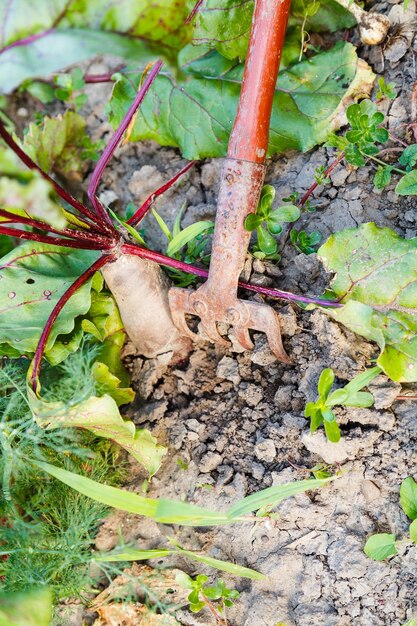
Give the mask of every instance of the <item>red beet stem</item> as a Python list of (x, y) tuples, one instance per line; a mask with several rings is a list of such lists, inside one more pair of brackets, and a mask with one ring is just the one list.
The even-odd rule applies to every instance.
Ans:
[(195, 164), (195, 161), (191, 161), (183, 168), (177, 173), (166, 183), (150, 195), (147, 199), (127, 222), (130, 225), (134, 226), (140, 222), (149, 210), (152, 204), (157, 197), (161, 195), (171, 187), (184, 174)]
[(190, 13), (187, 18), (185, 22), (185, 24), (186, 24), (190, 23), (200, 8), (204, 0), (198, 0)]
[(51, 33), (55, 29), (51, 28), (40, 32), (26, 37), (12, 43), (6, 46), (0, 50), (0, 54), (2, 54), (8, 50), (17, 47), (30, 44), (37, 40), (42, 38)]
[[(4, 209), (0, 209), (0, 217), (6, 218), (6, 221), (1, 222), (4, 223), (25, 224), (34, 228), (57, 234), (78, 241), (92, 241), (92, 235), (87, 232), (68, 228), (60, 229), (55, 228), (49, 224), (41, 220), (24, 216), (18, 215)], [(108, 238), (94, 233), (94, 243), (102, 242), (103, 246), (111, 245), (112, 241)]]
[(109, 239), (107, 245), (98, 242), (94, 240), (83, 241), (79, 239), (78, 240), (70, 239), (62, 239), (43, 234), (25, 231), (6, 226), (0, 225), (0, 233), (9, 236), (38, 242), (53, 245), (78, 249), (97, 250), (110, 249), (113, 244)]
[[(343, 159), (345, 155), (345, 153), (343, 150), (334, 161), (330, 164), (328, 168), (324, 171), (323, 176), (325, 178), (334, 170)], [(302, 197), (299, 202), (299, 206), (304, 206), (310, 196), (315, 190), (319, 185), (316, 180)]]
[[(126, 254), (132, 254), (155, 262), (162, 265), (206, 278), (208, 275), (208, 271), (202, 268), (168, 257), (165, 255), (143, 248), (134, 244), (125, 243), (121, 247), (121, 251)], [(341, 302), (318, 298), (293, 294), (285, 291), (273, 289), (239, 281), (238, 286), (245, 289), (271, 297), (308, 304), (312, 304), (336, 308), (343, 306)]]
[(88, 190), (88, 195), (90, 200), (101, 219), (106, 221), (111, 224), (110, 218), (102, 205), (98, 200), (96, 196), (97, 189), (101, 179), (104, 169), (113, 155), (123, 135), (160, 70), (163, 64), (162, 61), (157, 61), (147, 75), (143, 84), (136, 95), (133, 102), (116, 131), (104, 150), (94, 169), (90, 182)]
[(92, 224), (87, 223), (89, 227), (93, 227), (98, 232), (107, 232), (111, 229), (104, 227), (103, 223), (98, 219), (96, 215), (70, 194), (45, 172), (21, 149), (8, 132), (2, 122), (0, 120), (0, 135), (6, 143), (17, 155), (28, 168), (38, 171), (42, 176), (46, 180), (51, 184), (58, 195), (69, 204), (92, 222)]
[(87, 282), (88, 279), (97, 271), (113, 258), (112, 255), (103, 255), (90, 266), (67, 290), (61, 297), (55, 305), (46, 323), (37, 346), (32, 364), (32, 370), (30, 378), (32, 389), (36, 392), (40, 369), (42, 359), (48, 339), (54, 323), (62, 309), (77, 289)]

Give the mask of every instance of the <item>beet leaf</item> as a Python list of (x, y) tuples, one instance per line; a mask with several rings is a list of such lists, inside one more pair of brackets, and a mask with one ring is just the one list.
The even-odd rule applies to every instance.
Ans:
[[(130, 140), (135, 141), (142, 139), (152, 139), (163, 145), (178, 146), (186, 158), (220, 157), (226, 154), (229, 136), (236, 111), (241, 85), (243, 65), (235, 66), (220, 76), (214, 77), (213, 72), (219, 72), (224, 65), (224, 60), (219, 56), (200, 57), (196, 53), (195, 62), (188, 56), (184, 69), (194, 76), (182, 82), (169, 74), (159, 74), (140, 110)], [(329, 51), (321, 53), (281, 73), (278, 81), (271, 122), (269, 154), (282, 153), (291, 149), (305, 151), (326, 140), (330, 132), (339, 126), (343, 119), (343, 110), (355, 95), (365, 93), (372, 85), (373, 75), (368, 66), (358, 59), (354, 47), (348, 43), (339, 43)], [(109, 107), (111, 124), (117, 127), (135, 96), (140, 77), (129, 74), (128, 78), (121, 75), (114, 88)]]
[(380, 228), (371, 222), (358, 227), (337, 232), (317, 251), (327, 271), (336, 273), (331, 285), (334, 296), (340, 299), (344, 306), (340, 308), (325, 311), (333, 318), (360, 335), (377, 343), (381, 351), (376, 364), (392, 379), (399, 382), (412, 382), (417, 380), (417, 238), (404, 239), (388, 228)]

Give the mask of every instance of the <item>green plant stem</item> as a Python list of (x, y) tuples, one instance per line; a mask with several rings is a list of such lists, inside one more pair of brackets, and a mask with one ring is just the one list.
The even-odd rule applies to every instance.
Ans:
[(3, 439), (1, 446), (3, 449), (3, 464), (4, 462), (2, 481), (2, 487), (3, 497), (6, 502), (11, 502), (11, 485), (13, 462), (13, 453), (12, 448), (7, 440), (7, 436), (1, 432), (0, 435), (1, 439)]
[(383, 161), (372, 155), (367, 155), (361, 151), (362, 156), (364, 156), (364, 158), (372, 160), (376, 162), (385, 167), (389, 167), (394, 171), (402, 175), (405, 175), (406, 173), (405, 171), (387, 164)]

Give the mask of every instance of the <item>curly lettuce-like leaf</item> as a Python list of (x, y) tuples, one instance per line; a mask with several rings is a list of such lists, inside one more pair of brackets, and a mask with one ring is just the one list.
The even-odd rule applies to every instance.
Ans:
[(33, 123), (29, 125), (27, 132), (24, 136), (22, 146), (24, 150), (39, 166), (45, 172), (49, 173), (53, 170), (58, 173), (73, 177), (81, 171), (86, 143), (88, 138), (85, 119), (74, 111), (68, 110), (63, 114), (53, 118), (45, 116), (40, 125)]

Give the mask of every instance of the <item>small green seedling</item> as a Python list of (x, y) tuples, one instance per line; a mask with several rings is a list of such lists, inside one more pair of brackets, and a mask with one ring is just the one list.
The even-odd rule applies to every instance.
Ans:
[[(213, 586), (205, 586), (209, 578), (205, 575), (197, 575), (195, 579), (183, 572), (179, 572), (176, 577), (177, 583), (184, 588), (191, 590), (187, 600), (190, 602), (190, 610), (195, 613), (200, 612), (205, 606), (209, 606), (210, 610), (214, 613), (221, 623), (225, 623), (218, 613), (225, 615), (226, 607), (233, 607), (233, 601), (238, 598), (239, 594), (238, 590), (229, 589), (221, 579), (217, 580)], [(212, 601), (217, 603), (215, 606)]]
[(272, 205), (275, 198), (275, 188), (270, 185), (264, 185), (256, 213), (246, 216), (245, 225), (246, 230), (251, 232), (256, 230), (257, 236), (257, 243), (254, 247), (254, 256), (262, 260), (266, 258), (279, 260), (278, 248), (278, 244), (274, 236), (282, 233), (282, 224), (296, 221), (300, 216), (300, 209), (293, 204), (283, 205), (273, 210)]
[[(364, 100), (358, 104), (354, 104), (348, 107), (346, 114), (351, 128), (342, 137), (332, 134), (326, 145), (340, 149), (340, 153), (338, 157), (339, 163), (343, 157), (347, 162), (356, 167), (363, 166), (369, 160), (375, 164), (376, 170), (373, 181), (376, 188), (383, 189), (391, 182), (391, 176), (393, 172), (401, 176), (396, 185), (395, 192), (400, 196), (417, 195), (417, 169), (413, 169), (417, 162), (417, 144), (406, 145), (403, 141), (390, 134), (387, 129), (380, 126), (385, 120), (385, 116), (382, 112), (377, 110), (376, 104), (369, 100)], [(391, 152), (391, 149), (385, 150), (381, 144), (386, 143), (390, 137), (394, 141), (400, 144), (406, 148), (394, 148), (401, 153), (398, 159), (398, 163), (402, 168), (386, 162), (380, 158), (386, 151)], [(377, 94), (378, 98), (385, 89), (385, 97), (393, 97), (393, 83), (386, 84), (381, 78), (379, 82), (380, 88)]]
[(350, 105), (345, 113), (351, 128), (342, 136), (331, 135), (327, 144), (345, 151), (345, 160), (352, 165), (359, 167), (365, 165), (366, 159), (375, 157), (380, 150), (379, 144), (387, 142), (389, 138), (389, 134), (387, 130), (381, 126), (385, 119), (384, 114), (377, 110), (376, 104), (370, 100), (366, 99), (357, 104)]
[[(166, 249), (166, 254), (170, 257), (191, 264), (198, 262), (208, 266), (210, 261), (210, 256), (207, 252), (208, 237), (214, 232), (214, 222), (207, 220), (195, 222), (181, 230), (181, 220), (186, 206), (184, 203), (177, 214), (172, 228), (172, 232), (161, 216), (152, 208), (152, 212), (160, 228), (168, 240), (168, 245)], [(197, 277), (177, 269), (169, 271), (171, 276), (176, 285), (184, 287), (190, 285), (196, 280)]]
[(305, 408), (304, 416), (311, 418), (310, 430), (314, 433), (323, 423), (327, 438), (333, 443), (337, 443), (340, 439), (341, 435), (339, 426), (336, 421), (335, 415), (331, 408), (337, 405), (357, 407), (368, 407), (372, 405), (374, 400), (372, 394), (359, 391), (370, 383), (382, 370), (378, 367), (374, 367), (360, 374), (354, 378), (344, 387), (331, 392), (335, 377), (333, 370), (329, 368), (324, 369), (320, 376), (318, 384), (318, 390), (319, 398), (314, 402), (308, 402)]
[[(372, 535), (365, 544), (364, 551), (366, 555), (374, 560), (379, 561), (389, 558), (398, 554), (397, 546), (401, 543), (409, 543), (410, 541), (417, 544), (417, 484), (412, 477), (408, 477), (402, 483), (400, 489), (400, 501), (402, 509), (408, 518), (412, 520), (409, 529), (409, 536), (398, 542), (394, 534), (383, 533)], [(414, 624), (412, 620), (408, 623)]]
[(397, 92), (395, 88), (396, 86), (394, 82), (386, 83), (384, 77), (379, 77), (378, 82), (378, 88), (376, 94), (377, 99), (387, 98), (393, 101), (397, 96)]
[(314, 178), (317, 184), (321, 186), (322, 185), (328, 184), (332, 181), (331, 180), (326, 174), (327, 167), (324, 165), (320, 165), (315, 169)]
[(314, 478), (323, 480), (329, 478), (333, 475), (331, 470), (333, 466), (329, 464), (320, 463), (316, 465), (310, 470), (314, 477)]
[(189, 464), (182, 459), (180, 458), (177, 459), (177, 464), (181, 470), (188, 470), (189, 466)]
[(317, 252), (317, 247), (321, 240), (321, 233), (317, 231), (312, 231), (310, 234), (303, 230), (299, 231), (292, 229), (290, 233), (290, 240), (293, 246), (300, 252), (308, 255)]
[[(342, 151), (347, 162), (356, 167), (364, 166), (367, 160), (373, 161), (377, 167), (373, 182), (376, 188), (383, 189), (391, 182), (391, 175), (393, 171), (402, 176), (396, 187), (395, 191), (400, 195), (415, 195), (417, 191), (417, 171), (411, 171), (417, 160), (414, 144), (405, 148), (398, 160), (399, 164), (405, 166), (405, 169), (401, 169), (382, 160), (379, 156), (381, 145), (387, 142), (390, 136), (388, 130), (380, 125), (385, 121), (385, 116), (382, 112), (378, 111), (375, 103), (367, 99), (359, 103), (349, 106), (346, 113), (350, 128), (344, 136), (330, 135), (327, 145), (337, 148)], [(387, 85), (380, 81), (380, 94), (384, 88), (391, 93), (388, 89), (392, 84)]]
[(79, 92), (85, 87), (85, 83), (82, 70), (78, 66), (69, 73), (57, 74), (54, 79), (54, 82), (57, 87), (54, 92), (54, 96), (58, 99), (64, 102), (67, 102), (77, 111), (86, 104), (88, 98), (86, 94), (82, 93), (75, 94), (75, 92)]
[(78, 66), (68, 73), (61, 73), (56, 75), (53, 80), (53, 84), (44, 81), (34, 80), (28, 80), (22, 83), (19, 89), (20, 92), (27, 91), (34, 97), (44, 104), (48, 104), (57, 99), (67, 103), (73, 110), (77, 111), (86, 104), (88, 97), (85, 93), (79, 93), (86, 85), (84, 78), (83, 71)]

